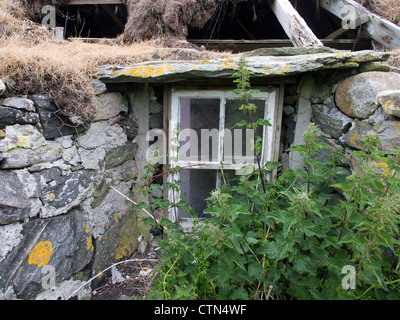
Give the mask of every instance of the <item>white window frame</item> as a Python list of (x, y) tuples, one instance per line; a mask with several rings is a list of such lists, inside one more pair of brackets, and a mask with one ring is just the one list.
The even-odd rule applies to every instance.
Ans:
[[(221, 166), (220, 160), (222, 159), (224, 135), (225, 115), (225, 106), (227, 100), (238, 100), (239, 98), (231, 89), (199, 90), (172, 88), (171, 93), (169, 121), (169, 139), (168, 144), (169, 164), (173, 167), (177, 166), (184, 167), (190, 166), (190, 169), (196, 169), (200, 170), (205, 169), (220, 170)], [(190, 161), (178, 158), (178, 144), (181, 141), (176, 141), (174, 133), (180, 120), (180, 102), (181, 98), (202, 99), (220, 99), (219, 143), (218, 162), (213, 162), (209, 161), (206, 163), (199, 161)], [(280, 89), (275, 87), (258, 88), (261, 93), (253, 94), (252, 100), (265, 100), (265, 107), (264, 118), (270, 122), (273, 126), (263, 126), (263, 146), (260, 161), (262, 165), (270, 161), (277, 161), (277, 155), (279, 144), (275, 140), (279, 141), (280, 131), (280, 124), (282, 109), (279, 105), (280, 96), (279, 93)], [(247, 164), (223, 164), (223, 170), (238, 170)], [(168, 199), (171, 201), (180, 197), (180, 191), (176, 192), (168, 189)], [(176, 181), (180, 179), (180, 174), (176, 172), (175, 176), (168, 176), (168, 182)], [(174, 207), (169, 209), (169, 220), (175, 221)], [(219, 185), (218, 177), (216, 187)], [(184, 218), (178, 218), (183, 222)]]

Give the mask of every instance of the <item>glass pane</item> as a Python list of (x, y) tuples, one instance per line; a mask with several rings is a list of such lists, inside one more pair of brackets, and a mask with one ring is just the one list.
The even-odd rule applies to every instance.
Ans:
[[(198, 217), (208, 217), (209, 215), (202, 213), (207, 207), (205, 199), (209, 197), (212, 190), (216, 188), (217, 170), (205, 170), (201, 169), (197, 170), (187, 169), (188, 170), (183, 170), (180, 174), (181, 181), (184, 183), (181, 187), (181, 191), (182, 199), (188, 202), (189, 204), (194, 210)], [(180, 217), (190, 217), (181, 210), (180, 213)]]
[[(224, 144), (224, 162), (237, 164), (248, 163), (254, 163), (254, 150), (252, 149), (253, 139), (258, 137), (263, 138), (263, 126), (259, 126), (255, 132), (252, 130), (246, 130), (246, 127), (237, 127), (233, 129), (234, 125), (242, 120), (250, 121), (250, 117), (249, 113), (244, 114), (242, 110), (238, 110), (243, 103), (243, 101), (230, 99), (226, 101), (225, 112), (225, 121)], [(252, 119), (255, 123), (260, 118), (264, 119), (265, 113), (265, 100), (251, 100), (248, 102), (255, 104), (257, 107), (256, 112), (252, 114)]]
[(219, 133), (220, 111), (220, 100), (216, 99), (184, 98), (180, 98), (180, 121), (181, 131), (180, 160), (185, 161), (218, 162), (219, 160)]

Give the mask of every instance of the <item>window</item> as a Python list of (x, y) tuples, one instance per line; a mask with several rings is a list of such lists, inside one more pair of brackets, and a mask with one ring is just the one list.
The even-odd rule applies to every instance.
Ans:
[[(244, 127), (234, 128), (235, 124), (246, 118), (239, 108), (243, 103), (231, 90), (199, 91), (172, 89), (171, 94), (171, 103), (169, 127), (169, 153), (171, 166), (179, 166), (183, 168), (182, 172), (169, 179), (180, 180), (184, 183), (178, 195), (170, 191), (168, 197), (172, 201), (180, 196), (192, 206), (198, 217), (205, 217), (203, 211), (206, 207), (205, 199), (209, 196), (211, 190), (219, 187), (221, 183), (218, 171), (222, 169), (232, 177), (239, 173), (239, 169), (248, 164), (256, 164), (256, 159), (253, 147), (254, 140), (259, 136), (262, 140), (262, 149), (260, 160), (262, 165), (269, 161), (276, 161), (277, 145), (274, 140), (279, 139), (279, 126), (276, 121), (280, 118), (278, 104), (278, 88), (267, 88), (254, 95), (252, 102), (258, 107), (254, 120), (261, 118), (268, 120), (273, 126), (259, 126), (255, 132)], [(181, 210), (178, 215), (180, 220), (188, 219), (189, 215)], [(173, 221), (175, 216), (172, 208), (169, 216)]]

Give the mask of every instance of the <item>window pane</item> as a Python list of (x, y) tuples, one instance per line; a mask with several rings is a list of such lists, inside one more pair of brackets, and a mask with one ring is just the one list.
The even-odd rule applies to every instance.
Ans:
[[(245, 102), (235, 99), (236, 100), (231, 99), (226, 101), (225, 110), (225, 122), (224, 145), (224, 159), (225, 163), (234, 163), (239, 164), (247, 162), (254, 163), (254, 150), (252, 149), (253, 141), (253, 136), (256, 140), (258, 137), (263, 138), (263, 126), (258, 126), (257, 130), (253, 133), (246, 129), (246, 127), (237, 127), (233, 129), (234, 125), (242, 120), (250, 121), (250, 116), (247, 112), (245, 116), (243, 111), (238, 109)], [(256, 112), (252, 114), (252, 119), (255, 123), (260, 118), (264, 119), (265, 113), (265, 100), (250, 100), (249, 102), (257, 106)]]
[[(201, 169), (195, 170), (191, 169), (187, 169), (182, 171), (180, 177), (182, 182), (185, 183), (181, 187), (181, 191), (182, 199), (188, 202), (189, 204), (194, 210), (198, 217), (206, 217), (210, 216), (202, 213), (207, 207), (205, 199), (209, 197), (212, 190), (216, 188), (217, 170), (205, 170)], [(180, 217), (190, 217), (181, 210)]]
[(181, 155), (180, 160), (208, 162), (219, 162), (219, 133), (220, 111), (220, 100), (218, 99), (180, 98), (180, 118), (181, 134), (180, 155)]

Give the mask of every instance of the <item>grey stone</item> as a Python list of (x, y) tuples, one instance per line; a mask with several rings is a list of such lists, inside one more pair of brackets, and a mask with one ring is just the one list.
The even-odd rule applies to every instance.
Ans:
[(29, 215), (30, 209), (30, 204), (29, 199), (26, 195), (23, 187), (18, 178), (17, 174), (11, 171), (0, 171), (0, 180), (2, 183), (2, 194), (0, 198), (0, 224), (2, 225), (7, 224), (18, 221), (22, 221), (26, 219)]
[(400, 90), (400, 75), (392, 72), (366, 72), (349, 78), (342, 82), (337, 89), (335, 95), (336, 105), (343, 113), (353, 118), (366, 119), (376, 111), (379, 105), (378, 104), (377, 97), (380, 92), (390, 90)]
[(383, 91), (378, 94), (377, 99), (379, 103), (382, 107), (386, 114), (393, 115), (393, 116), (400, 117), (400, 90), (389, 90), (387, 91)]
[(127, 137), (123, 130), (124, 129), (117, 125), (111, 125), (104, 121), (100, 121), (91, 124), (90, 128), (82, 135), (78, 137), (77, 141), (80, 147), (90, 150), (100, 148), (100, 147), (109, 150), (116, 147), (124, 145), (127, 141)]
[(94, 91), (97, 95), (106, 93), (108, 90), (106, 84), (101, 81), (97, 79), (96, 79), (92, 81), (92, 87)]
[(0, 241), (2, 244), (0, 247), (0, 261), (2, 261), (6, 256), (15, 246), (19, 244), (23, 237), (21, 233), (23, 227), (23, 223), (11, 223), (13, 224), (4, 225), (0, 226)]
[(66, 176), (61, 176), (50, 183), (43, 189), (40, 198), (44, 206), (41, 212), (41, 218), (46, 218), (62, 214), (67, 212), (73, 208), (79, 205), (81, 201), (87, 197), (90, 185), (93, 180), (93, 172), (86, 170), (80, 170), (72, 173)]
[(103, 148), (99, 148), (94, 150), (87, 150), (83, 148), (79, 148), (78, 153), (80, 160), (82, 164), (83, 168), (91, 170), (96, 170), (96, 171), (100, 170), (101, 163), (103, 162), (106, 153), (104, 149)]
[(35, 105), (34, 107), (34, 103), (32, 100), (20, 97), (11, 97), (13, 98), (8, 98), (1, 102), (1, 105), (4, 106), (26, 111), (31, 112), (36, 112)]
[(113, 149), (107, 152), (105, 158), (105, 169), (108, 169), (116, 167), (121, 165), (127, 161), (135, 159), (136, 153), (137, 153), (138, 145), (135, 143), (127, 143), (119, 147)]
[(0, 261), (0, 290), (6, 290), (12, 286), (17, 298), (27, 300), (34, 299), (38, 294), (44, 291), (43, 285), (44, 277), (49, 273), (43, 268), (49, 266), (54, 267), (56, 279), (56, 284), (68, 279), (73, 275), (85, 268), (91, 260), (93, 252), (88, 244), (90, 241), (90, 233), (86, 232), (87, 221), (80, 211), (75, 211), (65, 215), (48, 219), (37, 219), (24, 224), (22, 232), (23, 237), (19, 243), (7, 254), (6, 258)]
[(60, 109), (53, 103), (51, 101), (48, 95), (32, 95), (30, 98), (34, 103), (38, 112), (40, 117), (40, 121), (43, 129), (43, 134), (46, 139), (55, 139), (55, 138), (67, 135), (74, 135), (84, 131), (86, 129), (84, 125), (73, 124), (71, 121), (61, 114)]
[[(122, 66), (114, 66), (106, 67), (100, 77), (101, 81), (108, 83), (133, 82), (148, 83), (165, 83), (173, 81), (182, 81), (190, 79), (207, 78), (227, 78), (232, 79), (238, 70), (238, 64), (239, 56), (234, 56), (231, 58), (206, 61), (163, 61), (152, 63), (139, 63), (128, 67)], [(267, 78), (272, 77), (279, 77), (320, 70), (335, 69), (357, 68), (361, 63), (386, 60), (391, 54), (371, 51), (367, 51), (326, 52), (311, 54), (300, 54), (284, 56), (252, 56), (246, 58), (248, 69), (254, 73), (253, 77)]]
[(37, 124), (39, 121), (39, 116), (37, 113), (31, 112), (27, 112), (16, 109), (9, 107), (4, 106), (0, 106), (0, 124), (4, 125), (23, 124)]
[(338, 139), (351, 127), (352, 119), (341, 112), (334, 106), (331, 106), (323, 104), (316, 105), (312, 105), (312, 121), (319, 126), (322, 131), (328, 134), (334, 138)]
[(163, 110), (163, 106), (155, 100), (151, 100), (149, 104), (149, 113), (152, 114), (157, 114), (162, 112)]
[(94, 103), (96, 108), (96, 114), (93, 121), (106, 120), (116, 117), (121, 113), (128, 113), (128, 102), (121, 93), (111, 92), (112, 93), (107, 93), (97, 96)]
[(288, 116), (292, 116), (290, 115), (294, 114), (295, 110), (292, 106), (287, 106), (285, 108), (284, 106), (283, 112)]
[(152, 129), (162, 129), (163, 127), (163, 114), (152, 114), (150, 115), (149, 124), (149, 128)]
[(364, 150), (364, 139), (367, 135), (369, 133), (374, 133), (373, 129), (373, 125), (372, 125), (365, 121), (356, 120), (352, 122), (352, 126), (348, 132), (340, 139), (342, 141), (349, 146), (356, 149), (360, 150)]
[(52, 141), (48, 141), (46, 145), (36, 149), (14, 148), (6, 153), (5, 152), (6, 157), (1, 163), (0, 167), (4, 169), (14, 169), (25, 168), (37, 164), (42, 163), (53, 162), (61, 158), (63, 153), (62, 147), (59, 144)]
[(380, 141), (378, 143), (379, 149), (386, 151), (390, 151), (393, 149), (400, 149), (400, 121), (384, 121), (384, 122), (376, 124), (373, 129), (378, 133), (378, 137)]
[(132, 116), (124, 114), (121, 114), (118, 120), (118, 125), (120, 125), (124, 130), (127, 136), (128, 141), (131, 141), (135, 139), (138, 134), (138, 130), (139, 126), (137, 121)]

